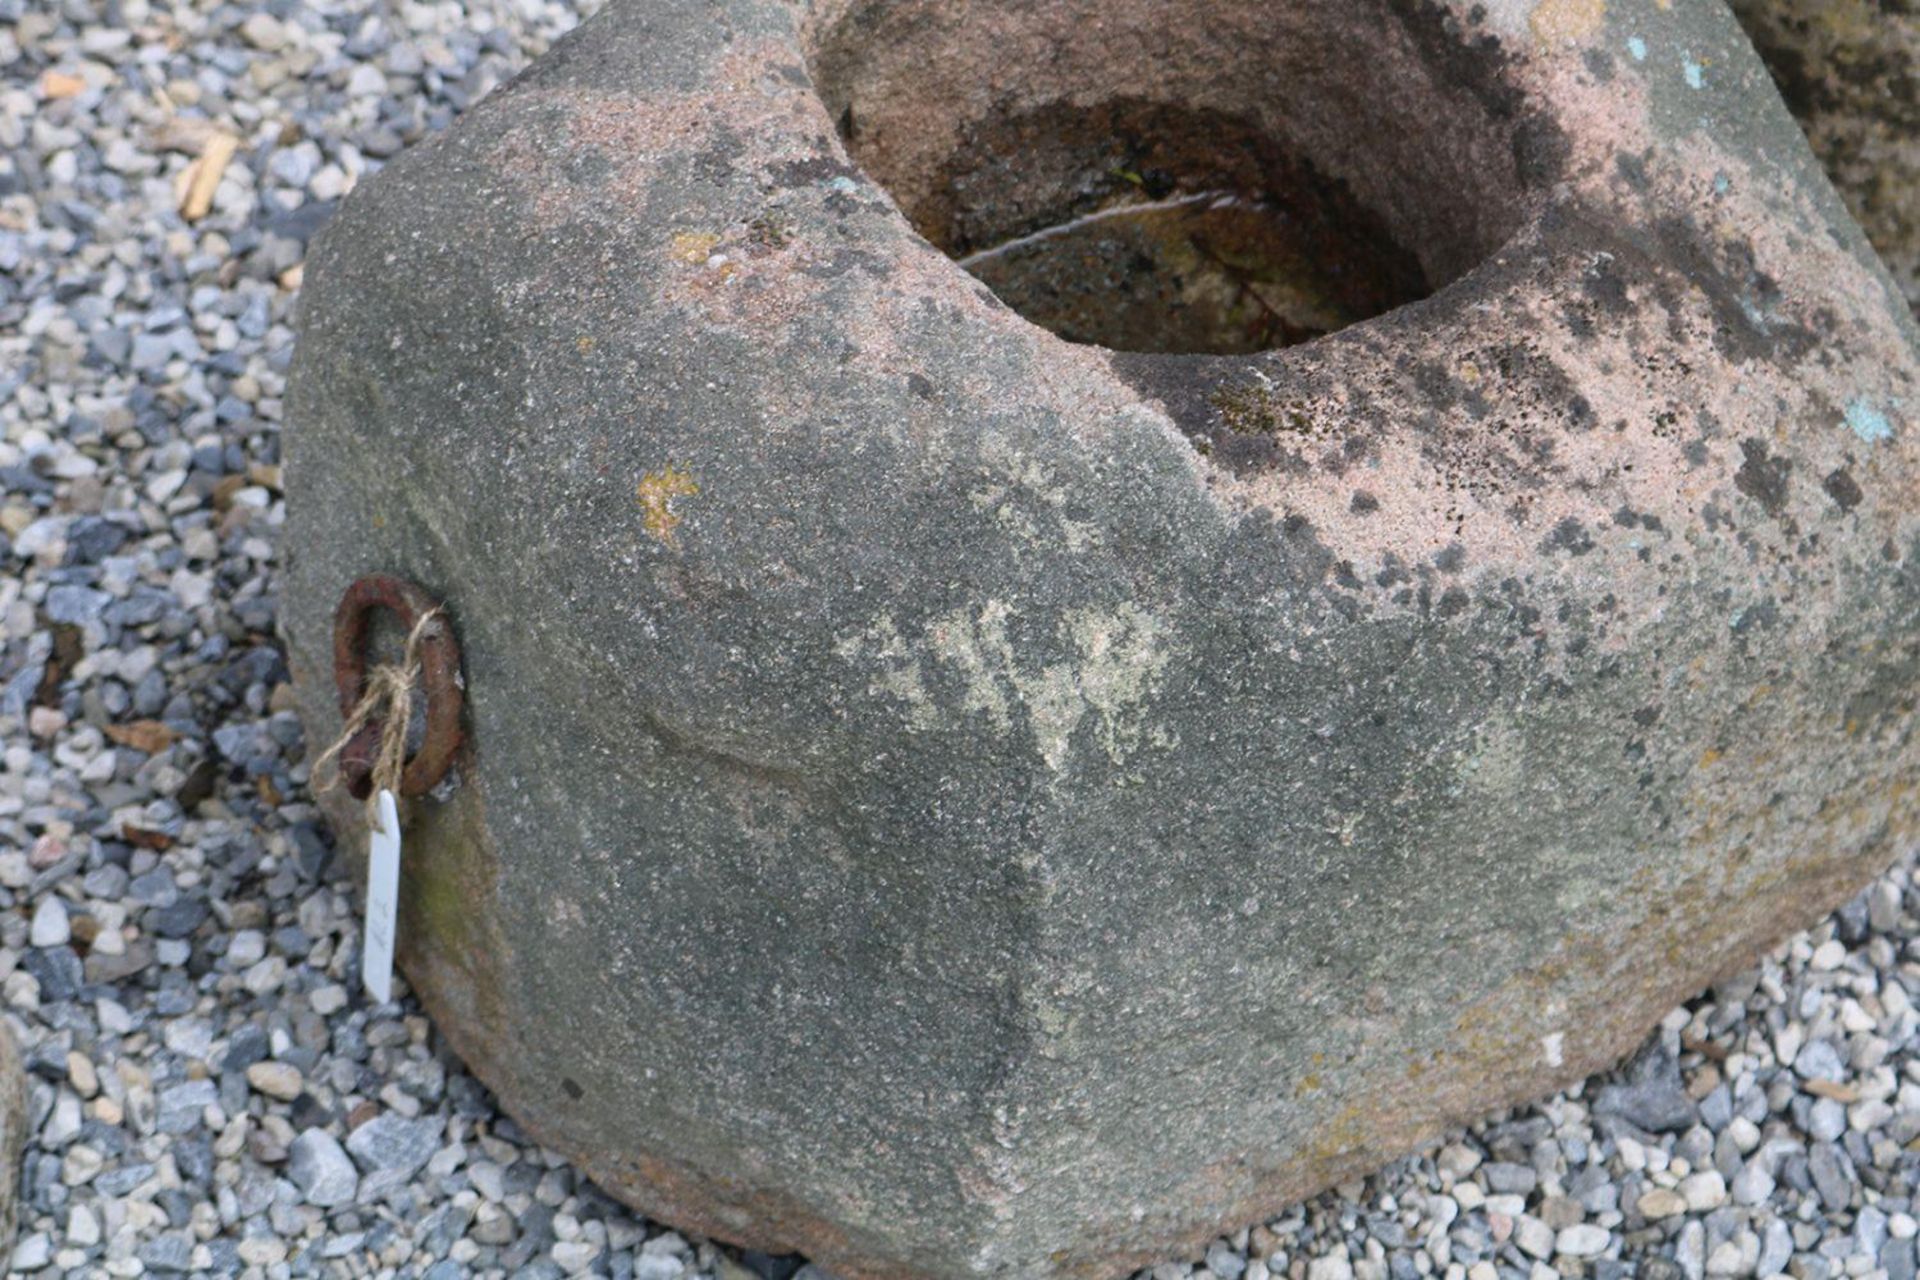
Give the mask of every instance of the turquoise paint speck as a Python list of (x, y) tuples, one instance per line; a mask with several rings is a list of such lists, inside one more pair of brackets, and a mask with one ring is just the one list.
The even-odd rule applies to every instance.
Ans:
[(1731, 185), (1730, 179), (1726, 175), (1722, 174), (1716, 176), (1714, 180), (1714, 189), (1717, 194), (1724, 195), (1729, 192)]
[(1863, 396), (1854, 399), (1846, 408), (1846, 421), (1857, 436), (1864, 442), (1870, 444), (1890, 439), (1894, 434), (1892, 425), (1888, 417)]
[(1645, 40), (1636, 36), (1629, 38), (1626, 43), (1629, 52), (1635, 61), (1645, 61), (1648, 54), (1648, 49)]
[(1703, 73), (1704, 69), (1703, 65), (1689, 58), (1684, 59), (1683, 72), (1687, 84), (1692, 88), (1698, 90), (1704, 87)]

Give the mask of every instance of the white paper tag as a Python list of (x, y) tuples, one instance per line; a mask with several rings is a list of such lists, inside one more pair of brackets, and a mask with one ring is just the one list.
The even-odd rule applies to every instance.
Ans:
[(386, 1003), (390, 998), (397, 923), (401, 837), (396, 802), (391, 792), (383, 789), (378, 794), (376, 810), (379, 828), (369, 833), (367, 905), (362, 944), (362, 983), (375, 1002)]

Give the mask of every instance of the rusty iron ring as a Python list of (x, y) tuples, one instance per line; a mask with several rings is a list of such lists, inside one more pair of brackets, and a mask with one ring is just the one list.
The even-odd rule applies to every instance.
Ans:
[[(460, 655), (452, 630), (443, 617), (420, 639), (417, 650), (421, 670), (417, 685), (426, 700), (426, 733), (419, 750), (408, 758), (400, 783), (400, 793), (414, 798), (430, 792), (447, 773), (463, 737), (461, 725), (463, 698), (459, 681)], [(342, 717), (350, 717), (365, 693), (368, 642), (374, 610), (384, 608), (396, 614), (404, 631), (410, 633), (418, 621), (438, 605), (417, 585), (392, 575), (374, 574), (360, 578), (346, 590), (336, 610), (334, 625), (334, 673)], [(371, 770), (382, 735), (382, 722), (376, 718), (360, 728), (339, 755), (339, 769), (351, 795), (365, 800), (371, 792)]]

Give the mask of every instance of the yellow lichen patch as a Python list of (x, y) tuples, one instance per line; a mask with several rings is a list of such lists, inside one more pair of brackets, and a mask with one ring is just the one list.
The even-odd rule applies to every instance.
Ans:
[(575, 339), (575, 345), (578, 352), (583, 355), (591, 353), (597, 345), (595, 337), (583, 335)]
[(714, 233), (696, 232), (680, 232), (673, 236), (670, 248), (671, 256), (678, 261), (690, 264), (701, 264), (706, 262), (721, 238)]
[(1585, 41), (1598, 31), (1605, 17), (1606, 0), (1541, 0), (1533, 9), (1530, 20), (1531, 29), (1537, 42), (1544, 46), (1560, 45)]
[(675, 498), (697, 496), (699, 490), (690, 472), (669, 464), (660, 471), (645, 474), (637, 487), (637, 499), (642, 510), (644, 526), (648, 534), (663, 545), (677, 546), (675, 530), (682, 522), (682, 517), (672, 508)]

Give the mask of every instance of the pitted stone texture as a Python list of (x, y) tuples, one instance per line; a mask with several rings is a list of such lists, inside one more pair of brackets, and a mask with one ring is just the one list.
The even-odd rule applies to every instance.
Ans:
[(1906, 292), (1910, 305), (1920, 315), (1920, 9), (1872, 0), (1734, 0), (1732, 5), (1849, 207)]
[[(1675, 1002), (1844, 898), (1914, 833), (1912, 705), (1920, 664), (1920, 398), (1912, 317), (1817, 168), (1728, 11), (1704, 2), (1214, 5), (1208, 22), (1168, 23), (1162, 4), (686, 3), (617, 4), (448, 133), (355, 191), (312, 259), (289, 407), (289, 643), (313, 742), (338, 732), (326, 662), (332, 606), (361, 573), (402, 572), (447, 602), (465, 654), (471, 746), (449, 795), (419, 806), (404, 860), (402, 964), (453, 1042), (528, 1128), (653, 1215), (768, 1250), (800, 1249), (846, 1277), (1100, 1277), (1171, 1255), (1501, 1106), (1609, 1064)], [(1313, 343), (1251, 356), (1169, 357), (1070, 345), (1017, 317), (913, 230), (933, 164), (1011, 110), (1096, 106), (1115, 91), (1203, 98), (1202, 73), (1260, 78), (1239, 48), (1367, 50), (1404, 73), (1341, 92), (1331, 70), (1256, 125), (1303, 149), (1447, 285), (1427, 299)], [(1395, 157), (1484, 185), (1488, 203), (1423, 200), (1394, 184)]]

